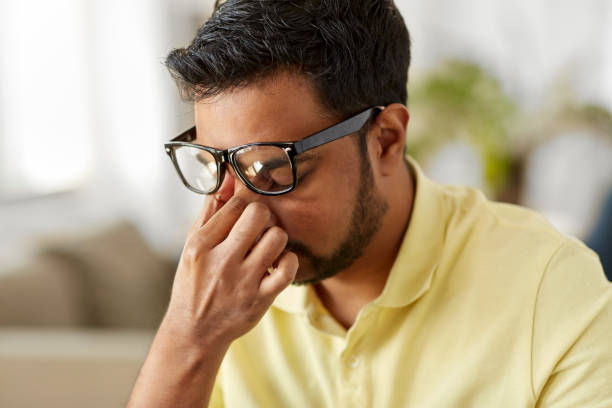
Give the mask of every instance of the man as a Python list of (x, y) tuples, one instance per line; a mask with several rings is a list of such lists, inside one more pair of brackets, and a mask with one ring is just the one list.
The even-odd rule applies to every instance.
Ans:
[(132, 393), (131, 407), (399, 407), (603, 407), (612, 406), (612, 289), (606, 281), (596, 256), (581, 244), (558, 233), (539, 216), (518, 207), (488, 202), (479, 192), (465, 188), (442, 186), (427, 180), (415, 162), (404, 157), (404, 140), (409, 117), (406, 107), (406, 82), (410, 56), (408, 31), (391, 0), (325, 0), (277, 1), (229, 0), (218, 7), (188, 48), (173, 51), (166, 61), (184, 96), (194, 102), (196, 126), (165, 145), (185, 186), (204, 195), (204, 205), (187, 239), (173, 285), (170, 303)]

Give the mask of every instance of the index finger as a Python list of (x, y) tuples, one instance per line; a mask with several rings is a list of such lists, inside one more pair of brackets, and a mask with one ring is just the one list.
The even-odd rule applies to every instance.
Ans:
[(233, 196), (228, 201), (220, 203), (220, 208), (214, 213), (210, 217), (196, 232), (205, 236), (207, 241), (211, 244), (216, 246), (217, 244), (226, 239), (230, 231), (245, 209), (247, 202), (243, 199), (237, 196)]

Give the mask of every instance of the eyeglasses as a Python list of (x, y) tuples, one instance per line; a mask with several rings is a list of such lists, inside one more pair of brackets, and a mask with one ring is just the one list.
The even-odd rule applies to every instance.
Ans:
[(292, 191), (297, 186), (297, 175), (296, 156), (304, 152), (361, 130), (368, 120), (378, 114), (385, 107), (377, 106), (361, 112), (345, 120), (296, 142), (263, 142), (246, 144), (223, 150), (191, 143), (196, 139), (196, 127), (191, 128), (165, 144), (165, 148), (181, 180), (188, 189), (200, 194), (210, 194), (216, 192), (223, 182), (225, 171), (224, 163), (229, 163), (239, 178), (250, 190), (263, 195), (279, 195)]

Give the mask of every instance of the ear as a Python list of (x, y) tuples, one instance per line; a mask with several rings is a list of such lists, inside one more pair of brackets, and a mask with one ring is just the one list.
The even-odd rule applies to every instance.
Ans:
[(397, 165), (403, 163), (404, 150), (406, 135), (406, 130), (409, 118), (409, 114), (407, 109), (403, 104), (395, 103), (389, 105), (381, 112), (376, 117), (372, 125), (372, 135), (369, 140), (369, 149), (372, 161), (373, 159), (376, 163), (382, 176), (390, 175)]

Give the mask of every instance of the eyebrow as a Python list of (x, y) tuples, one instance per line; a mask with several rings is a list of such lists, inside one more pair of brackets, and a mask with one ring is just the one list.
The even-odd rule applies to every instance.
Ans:
[[(303, 163), (314, 159), (318, 156), (317, 155), (311, 154), (307, 155), (299, 155), (294, 157), (294, 160), (296, 164)], [(280, 166), (285, 164), (286, 162), (285, 160), (277, 159), (269, 161), (265, 162), (267, 167), (273, 168), (280, 167)], [(200, 162), (203, 164), (205, 163)]]
[(317, 152), (310, 151), (306, 151), (308, 152), (304, 152), (295, 156), (295, 160), (300, 161), (305, 161), (315, 159), (319, 157), (319, 154), (315, 153)]

